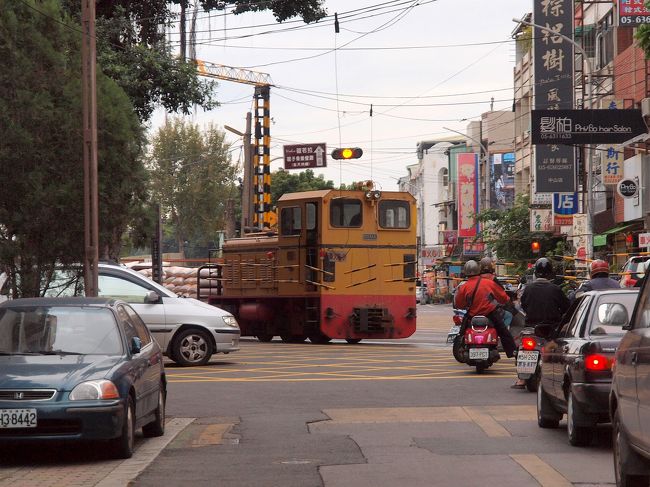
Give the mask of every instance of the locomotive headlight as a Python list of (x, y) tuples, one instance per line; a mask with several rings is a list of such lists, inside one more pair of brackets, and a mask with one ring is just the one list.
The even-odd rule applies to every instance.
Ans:
[(372, 195), (375, 200), (379, 200), (381, 196), (381, 192), (377, 190), (372, 192)]

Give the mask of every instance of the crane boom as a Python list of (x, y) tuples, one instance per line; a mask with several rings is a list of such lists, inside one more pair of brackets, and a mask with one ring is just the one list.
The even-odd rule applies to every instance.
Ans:
[[(255, 141), (252, 145), (252, 181), (246, 181), (245, 184), (250, 184), (252, 188), (254, 210), (253, 221), (255, 226), (262, 227), (271, 224), (271, 201), (270, 146), (271, 142), (270, 131), (270, 89), (272, 82), (270, 75), (241, 68), (237, 68), (195, 59), (199, 75), (223, 80), (252, 85), (255, 87), (254, 100), (255, 104), (254, 121), (254, 133)], [(243, 195), (250, 193), (244, 190)]]

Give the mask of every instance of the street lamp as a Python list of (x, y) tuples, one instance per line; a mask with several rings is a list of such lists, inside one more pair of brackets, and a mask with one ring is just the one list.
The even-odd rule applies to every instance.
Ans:
[[(593, 71), (590, 59), (582, 47), (571, 38), (563, 34), (541, 25), (521, 19), (512, 18), (513, 22), (522, 24), (537, 28), (551, 35), (558, 36), (572, 45), (582, 56), (586, 70), (587, 77), (586, 96), (588, 104), (588, 108), (592, 109), (592, 77)], [(588, 156), (587, 159), (588, 163), (587, 176), (587, 235), (588, 239), (587, 250), (587, 258), (593, 257), (593, 156), (593, 151), (591, 147), (587, 145), (586, 148)]]

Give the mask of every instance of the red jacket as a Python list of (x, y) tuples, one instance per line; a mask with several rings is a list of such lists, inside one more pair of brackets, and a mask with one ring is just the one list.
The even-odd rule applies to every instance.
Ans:
[[(494, 281), (492, 274), (485, 274), (482, 276), (472, 276), (456, 291), (454, 302), (456, 308), (461, 309), (467, 309), (469, 316), (487, 315), (493, 311), (497, 307), (497, 303), (505, 304), (509, 301), (509, 297), (501, 286)], [(475, 295), (470, 309), (468, 309), (468, 303), (474, 294), (478, 283), (478, 288)]]

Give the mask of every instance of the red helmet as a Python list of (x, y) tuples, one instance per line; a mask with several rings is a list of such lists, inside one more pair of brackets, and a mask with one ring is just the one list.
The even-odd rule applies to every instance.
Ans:
[(607, 262), (599, 259), (592, 261), (590, 268), (591, 278), (595, 277), (600, 274), (605, 274), (607, 277), (609, 274), (609, 266)]

